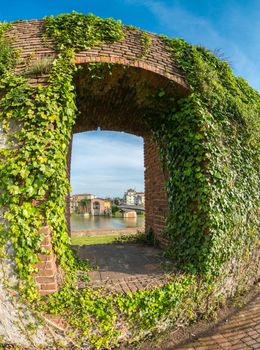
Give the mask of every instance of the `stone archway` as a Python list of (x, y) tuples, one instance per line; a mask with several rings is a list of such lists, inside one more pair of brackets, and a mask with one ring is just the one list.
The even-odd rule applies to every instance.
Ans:
[[(152, 41), (148, 51), (144, 56), (143, 48), (139, 38), (144, 31), (138, 29), (125, 27), (125, 40), (107, 44), (103, 44), (87, 50), (83, 50), (76, 53), (75, 60), (76, 64), (99, 62), (115, 64), (138, 68), (143, 71), (152, 72), (161, 77), (167, 78), (168, 82), (173, 82), (181, 95), (189, 94), (189, 89), (185, 78), (182, 71), (178, 68), (172, 57), (172, 55), (167, 49), (165, 45), (165, 41), (157, 35), (149, 33)], [(22, 62), (18, 67), (19, 72), (23, 71), (26, 67), (26, 63), (38, 61), (47, 57), (57, 57), (57, 52), (54, 46), (54, 42), (48, 39), (44, 38), (44, 20), (29, 20), (27, 21), (19, 21), (13, 24), (12, 28), (7, 32), (6, 37), (11, 39), (13, 48), (20, 50), (20, 55)], [(46, 82), (46, 78), (41, 74), (30, 79), (31, 84), (40, 84)]]
[(100, 201), (96, 200), (94, 202), (93, 200), (92, 207), (92, 212), (93, 214), (91, 215), (97, 216), (95, 215), (100, 215), (101, 208), (101, 204)]
[[(101, 45), (88, 50), (77, 52), (75, 56), (75, 63), (84, 67), (74, 79), (78, 95), (77, 103), (80, 111), (73, 132), (92, 130), (100, 127), (105, 130), (123, 131), (144, 137), (145, 169), (146, 213), (146, 228), (152, 228), (157, 240), (164, 246), (168, 244), (161, 234), (164, 227), (168, 208), (167, 198), (164, 186), (166, 174), (161, 164), (158, 150), (151, 137), (151, 131), (143, 122), (142, 116), (149, 111), (156, 119), (156, 108), (150, 104), (151, 95), (158, 93), (159, 88), (169, 91), (174, 91), (175, 95), (184, 96), (190, 93), (184, 77), (173, 60), (170, 52), (166, 49), (164, 40), (155, 35), (149, 34), (151, 38), (151, 44), (148, 51), (144, 53), (140, 38), (142, 34), (141, 30), (124, 27), (125, 40)], [(52, 41), (43, 37), (44, 27), (44, 20), (35, 20), (33, 21), (21, 21), (13, 25), (7, 36), (13, 43), (13, 47), (20, 50), (22, 63), (17, 67), (17, 71), (21, 72), (26, 69), (26, 64), (32, 64), (44, 58), (52, 58), (58, 56)], [(48, 257), (41, 255), (38, 265), (39, 271), (36, 277), (41, 294), (48, 294), (58, 289), (56, 267), (54, 254), (49, 254)], [(108, 74), (101, 82), (88, 79), (91, 73), (87, 67), (93, 63), (98, 64), (105, 64), (108, 70), (113, 69), (113, 75)], [(41, 247), (52, 251), (51, 233), (48, 227), (44, 227), (40, 232), (46, 236)], [(48, 76), (38, 75), (30, 78), (31, 85), (47, 84)], [(88, 96), (88, 89), (92, 90), (92, 97), (84, 103), (84, 96)], [(84, 118), (87, 114), (88, 118)]]
[[(162, 234), (165, 224), (168, 208), (168, 203), (165, 185), (167, 175), (161, 161), (159, 151), (157, 146), (152, 138), (152, 133), (144, 118), (147, 113), (153, 114), (154, 119), (161, 112), (156, 110), (157, 106), (152, 103), (152, 96), (156, 94), (159, 88), (169, 89), (172, 88), (171, 84), (168, 79), (160, 76), (152, 72), (133, 67), (127, 67), (116, 64), (111, 67), (104, 65), (102, 73), (102, 80), (96, 80), (91, 78), (92, 72), (88, 70), (88, 64), (83, 64), (81, 69), (75, 79), (77, 94), (78, 115), (73, 129), (73, 133), (95, 130), (96, 129), (118, 131), (130, 133), (143, 138), (144, 144), (145, 194), (145, 201), (146, 213), (145, 224), (146, 230), (152, 230), (156, 240), (161, 246), (167, 246), (167, 240)], [(68, 163), (70, 164), (71, 154), (68, 154)], [(67, 215), (69, 228), (69, 215)]]
[[(6, 198), (0, 202), (7, 207), (0, 210), (0, 221), (2, 225), (4, 211), (6, 220), (3, 224), (6, 235), (4, 242), (7, 255), (3, 258), (11, 277), (16, 276), (12, 271), (15, 260), (20, 284), (29, 283), (28, 293), (35, 292), (33, 277), (37, 281), (40, 294), (45, 295), (58, 290), (56, 253), (61, 267), (78, 273), (74, 257), (69, 246), (65, 217), (65, 199), (69, 186), (66, 175), (67, 164), (66, 157), (75, 115), (75, 102), (73, 90), (76, 85), (78, 96), (77, 104), (80, 110), (74, 131), (91, 130), (101, 125), (105, 129), (127, 131), (144, 137), (148, 146), (148, 159), (154, 159), (150, 169), (153, 175), (157, 167), (164, 177), (162, 183), (167, 176), (156, 155), (157, 150), (151, 136), (153, 122), (160, 116), (155, 134), (169, 172), (167, 187), (170, 209), (168, 232), (171, 242), (169, 253), (185, 273), (161, 287), (149, 292), (145, 304), (143, 298), (134, 299), (135, 309), (131, 304), (123, 313), (123, 319), (133, 321), (134, 325), (145, 331), (142, 316), (147, 315), (151, 325), (162, 325), (161, 321), (168, 323), (168, 315), (183, 319), (176, 308), (186, 311), (192, 318), (203, 310), (215, 309), (221, 301), (253, 284), (258, 278), (259, 243), (255, 221), (257, 217), (257, 171), (255, 166), (257, 139), (254, 131), (259, 109), (259, 94), (252, 89), (240, 78), (234, 77), (227, 63), (218, 59), (202, 47), (195, 47), (177, 39), (167, 39), (168, 51), (162, 38), (126, 26), (124, 40), (108, 43), (74, 53), (76, 46), (70, 45), (59, 53), (53, 41), (43, 39), (44, 21), (16, 22), (6, 35), (11, 39), (13, 47), (21, 50), (21, 60), (16, 72), (22, 75), (31, 64), (46, 58), (53, 62), (53, 58), (59, 56), (51, 70), (51, 78), (48, 86), (48, 76), (27, 73), (28, 81), (14, 75), (10, 68), (1, 84), (1, 122), (8, 124), (3, 133), (0, 124), (0, 142), (3, 180), (0, 188)], [(114, 70), (111, 77), (104, 75), (101, 83), (92, 79), (92, 86), (87, 78), (93, 63), (95, 67), (104, 68)], [(84, 311), (77, 323), (84, 324), (89, 311), (76, 283), (75, 288), (79, 307), (70, 309), (73, 315), (81, 316), (75, 311), (82, 307)], [(193, 93), (189, 94), (184, 77), (175, 64), (175, 58), (186, 73)], [(101, 313), (106, 309), (108, 299), (93, 299), (94, 311), (101, 300)], [(46, 151), (46, 165), (53, 170), (50, 176), (40, 171)], [(72, 84), (75, 63), (84, 67)], [(150, 47), (142, 47), (142, 34), (148, 35), (151, 42)], [(42, 176), (44, 181), (35, 182), (35, 189), (23, 183)], [(160, 181), (154, 176), (150, 179), (152, 192), (156, 194), (155, 187)], [(153, 303), (154, 293), (166, 308), (161, 309)], [(92, 334), (97, 336), (97, 321), (93, 318)], [(34, 89), (28, 86), (28, 82), (33, 85), (42, 84), (47, 86)], [(149, 218), (156, 219), (163, 213), (152, 212)], [(160, 233), (161, 228), (153, 221), (149, 224)], [(1, 270), (0, 291), (5, 296), (2, 279), (3, 275)], [(154, 207), (163, 209), (164, 202), (155, 202)], [(33, 274), (38, 253), (38, 274)], [(118, 309), (118, 305), (110, 311), (111, 318)], [(157, 93), (159, 103), (155, 104), (152, 97)], [(144, 113), (148, 113), (147, 123), (143, 123)], [(165, 109), (159, 114), (161, 100)], [(22, 163), (27, 171), (21, 175)], [(65, 282), (64, 286), (70, 290), (72, 286)], [(98, 335), (103, 336), (106, 324)], [(137, 313), (141, 318), (130, 318)], [(63, 75), (64, 63), (68, 68)], [(20, 309), (16, 305), (8, 310)], [(39, 141), (43, 143), (38, 147), (34, 148)], [(159, 185), (158, 194), (164, 186)], [(56, 138), (50, 147), (54, 134)], [(20, 218), (24, 226), (20, 228)], [(4, 321), (10, 319), (5, 314)], [(17, 130), (12, 128), (13, 121)], [(42, 190), (43, 184), (48, 191)], [(12, 246), (15, 252), (12, 256)]]

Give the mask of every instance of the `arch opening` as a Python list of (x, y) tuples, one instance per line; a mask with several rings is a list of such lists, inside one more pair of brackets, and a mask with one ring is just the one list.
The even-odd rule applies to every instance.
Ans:
[[(90, 233), (89, 230), (94, 230), (98, 234), (105, 230), (110, 229), (120, 234), (125, 227), (127, 231), (135, 233), (139, 229), (143, 231), (144, 215), (144, 171), (143, 138), (121, 132), (101, 131), (91, 131), (76, 134), (73, 138), (71, 173), (71, 180), (72, 192), (70, 197), (71, 237), (77, 237), (80, 231), (86, 231), (86, 236)], [(136, 220), (130, 218), (130, 214), (126, 215), (130, 220), (124, 220), (124, 213), (131, 211), (131, 208), (134, 212)], [(134, 188), (133, 193), (130, 193), (129, 188)], [(130, 194), (134, 195), (130, 198)]]
[[(169, 241), (163, 235), (163, 231), (165, 227), (168, 210), (168, 203), (165, 185), (167, 179), (167, 175), (160, 157), (159, 149), (153, 138), (152, 121), (161, 116), (164, 106), (159, 106), (157, 97), (160, 92), (177, 95), (178, 90), (175, 84), (167, 78), (149, 71), (142, 69), (115, 64), (114, 65), (103, 63), (90, 63), (81, 65), (75, 77), (75, 81), (78, 112), (77, 118), (73, 130), (73, 134), (99, 129), (117, 131), (129, 133), (143, 138), (144, 142), (144, 165), (145, 173), (144, 178), (145, 186), (145, 230), (153, 233), (155, 241), (161, 246), (166, 247)], [(71, 164), (71, 148), (68, 157), (68, 163)], [(151, 119), (151, 125), (147, 120)], [(182, 90), (179, 94), (182, 95)]]

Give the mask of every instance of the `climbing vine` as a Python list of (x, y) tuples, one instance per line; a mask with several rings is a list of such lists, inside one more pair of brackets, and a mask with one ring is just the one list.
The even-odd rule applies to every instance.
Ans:
[(59, 49), (69, 48), (80, 49), (88, 49), (105, 42), (109, 43), (110, 42), (121, 40), (124, 38), (124, 33), (121, 21), (116, 21), (110, 18), (106, 19), (103, 19), (92, 14), (84, 15), (73, 11), (71, 15), (63, 14), (59, 15), (56, 17), (53, 16), (45, 18), (46, 29), (45, 32), (46, 38), (53, 38)]
[(4, 34), (9, 28), (10, 30), (11, 25), (7, 23), (1, 23), (0, 26), (0, 76), (2, 75), (5, 70), (11, 68), (12, 64), (13, 66), (14, 57), (14, 53), (9, 42), (4, 38)]
[(152, 40), (149, 34), (145, 32), (141, 32), (140, 35), (140, 40), (142, 48), (142, 51), (141, 58), (145, 58), (147, 55), (149, 51), (150, 47), (152, 43)]
[[(192, 93), (184, 98), (169, 96), (162, 90), (152, 97), (160, 108), (160, 116), (155, 119), (147, 113), (146, 120), (160, 149), (162, 159), (168, 171), (167, 188), (170, 210), (165, 234), (172, 243), (167, 254), (173, 258), (183, 272), (171, 277), (163, 287), (124, 295), (105, 295), (89, 288), (77, 289), (77, 270), (88, 270), (88, 265), (75, 257), (70, 248), (65, 217), (65, 197), (71, 191), (66, 172), (67, 153), (77, 109), (75, 103), (75, 91), (73, 79), (76, 71), (74, 60), (75, 51), (123, 39), (124, 29), (120, 21), (73, 13), (45, 19), (45, 38), (54, 40), (59, 56), (51, 62), (48, 85), (30, 86), (25, 77), (17, 76), (14, 69), (16, 55), (4, 35), (11, 25), (0, 24), (0, 124), (6, 138), (6, 147), (0, 150), (0, 204), (9, 228), (1, 227), (1, 246), (10, 240), (13, 246), (20, 293), (30, 301), (35, 309), (64, 316), (69, 324), (76, 329), (75, 338), (80, 346), (87, 341), (97, 348), (110, 348), (122, 334), (122, 319), (129, 325), (122, 339), (136, 339), (143, 330), (155, 331), (166, 318), (173, 320), (196, 319), (198, 313), (210, 313), (222, 299), (221, 293), (216, 293), (217, 288), (232, 269), (228, 264), (232, 261), (238, 266), (248, 262), (259, 243), (259, 237), (256, 228), (256, 207), (258, 175), (256, 168), (260, 103), (260, 96), (243, 79), (234, 77), (227, 63), (218, 59), (206, 49), (190, 45), (182, 40), (165, 38), (165, 44), (186, 76)], [(39, 228), (46, 225), (50, 227), (53, 237), (53, 246), (59, 264), (65, 273), (62, 287), (59, 292), (44, 298), (38, 296), (33, 276), (36, 271), (37, 254), (42, 252)], [(141, 38), (144, 57), (149, 49), (150, 41), (144, 33)], [(92, 63), (90, 67), (93, 77), (100, 76), (102, 65)]]
[(193, 272), (219, 274), (227, 268), (226, 264), (235, 258), (239, 261), (249, 257), (249, 252), (254, 250), (259, 243), (259, 235), (257, 227), (257, 206), (259, 175), (256, 167), (259, 138), (260, 95), (242, 79), (234, 76), (227, 62), (219, 60), (207, 49), (192, 46), (182, 40), (168, 39), (166, 43), (174, 58), (185, 73), (192, 91), (192, 95), (176, 102), (171, 111), (167, 113), (160, 127), (156, 131), (164, 160), (170, 173), (167, 185), (171, 208), (168, 224), (167, 233), (173, 243), (168, 253), (178, 261), (181, 267)]

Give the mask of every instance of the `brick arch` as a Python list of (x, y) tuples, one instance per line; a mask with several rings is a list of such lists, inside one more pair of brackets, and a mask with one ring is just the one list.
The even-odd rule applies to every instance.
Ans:
[(156, 65), (155, 62), (152, 63), (143, 59), (131, 59), (125, 58), (119, 55), (113, 55), (105, 56), (101, 55), (91, 56), (87, 55), (83, 56), (76, 55), (75, 62), (78, 65), (90, 63), (108, 63), (121, 65), (125, 66), (138, 68), (142, 70), (148, 71), (162, 76), (177, 84), (178, 86), (179, 92), (185, 94), (188, 90), (186, 82), (183, 77), (176, 73), (170, 72), (169, 70), (159, 66), (159, 64)]
[[(94, 117), (87, 121), (79, 115), (73, 133), (96, 129), (97, 125), (106, 130), (123, 131), (144, 137), (146, 210), (146, 229), (153, 229), (157, 240), (163, 245), (168, 244), (162, 235), (168, 208), (168, 202), (164, 184), (165, 184), (166, 175), (159, 157), (159, 152), (152, 138), (151, 131), (144, 127), (144, 123), (140, 122), (143, 112), (136, 100), (137, 93), (132, 89), (136, 80), (139, 86), (148, 81), (153, 91), (160, 87), (170, 91), (173, 87), (174, 93), (183, 96), (190, 93), (183, 73), (179, 70), (170, 53), (165, 46), (164, 40), (156, 35), (149, 33), (152, 42), (144, 56), (141, 40), (142, 30), (124, 27), (125, 35), (124, 40), (112, 43), (100, 45), (90, 49), (77, 52), (75, 58), (75, 63), (85, 66), (89, 63), (112, 63), (116, 70), (116, 74), (122, 74), (122, 69), (126, 67), (130, 77), (124, 76), (122, 80), (128, 100), (128, 106), (133, 107), (127, 109), (117, 104), (115, 109), (107, 108), (108, 104), (97, 105), (89, 103), (81, 115), (88, 115), (95, 110)], [(31, 20), (29, 21), (21, 21), (14, 23), (11, 29), (6, 35), (11, 40), (13, 48), (19, 49), (21, 60), (17, 69), (18, 73), (27, 69), (33, 62), (46, 57), (56, 57), (57, 53), (53, 41), (44, 39), (44, 20)], [(39, 256), (40, 260), (38, 264), (39, 271), (36, 278), (41, 294), (48, 294), (58, 289), (57, 270), (54, 253)], [(52, 252), (51, 233), (48, 227), (42, 227), (41, 232), (46, 236), (41, 245)], [(30, 78), (30, 83), (34, 85), (41, 84), (47, 84), (48, 76), (35, 76)], [(117, 102), (124, 98), (115, 84), (111, 92)], [(122, 124), (118, 118), (123, 112), (127, 115)], [(132, 82), (131, 91), (127, 91), (127, 78)], [(149, 107), (149, 101), (145, 100), (143, 107)], [(76, 77), (76, 85), (81, 92), (77, 79), (83, 77)], [(106, 80), (102, 86), (109, 86)], [(127, 120), (131, 120), (131, 125), (127, 125)], [(82, 84), (84, 97), (84, 88), (87, 84)], [(68, 154), (68, 161), (70, 164), (70, 154)], [(84, 105), (80, 103), (78, 99), (79, 107)]]
[[(103, 80), (98, 80), (96, 85), (88, 72), (87, 63), (80, 62), (83, 66), (75, 80), (77, 96), (77, 105), (79, 112), (73, 131), (74, 135), (76, 133), (95, 130), (99, 127), (103, 130), (118, 131), (129, 133), (143, 138), (144, 142), (144, 169), (145, 205), (146, 209), (145, 226), (146, 230), (152, 229), (156, 239), (162, 246), (166, 246), (168, 242), (162, 233), (165, 227), (165, 223), (168, 212), (168, 201), (165, 186), (167, 176), (160, 158), (159, 150), (153, 139), (151, 129), (144, 123), (144, 114), (147, 108), (153, 113), (157, 106), (150, 105), (150, 97), (144, 94), (140, 103), (138, 94), (143, 94), (148, 88), (150, 93), (156, 93), (159, 88), (163, 88), (170, 93), (173, 87), (173, 82), (164, 76), (143, 68), (132, 66), (128, 66), (127, 70), (121, 63), (114, 63), (112, 70), (108, 74), (104, 74)], [(71, 156), (71, 152), (68, 156), (68, 163), (70, 164)], [(67, 215), (69, 228), (69, 215)]]
[[(143, 148), (144, 156), (144, 181), (145, 203), (145, 209), (146, 213), (145, 218), (145, 228), (147, 231), (152, 230), (158, 244), (162, 247), (166, 247), (168, 244), (167, 238), (162, 234), (165, 227), (168, 210), (168, 200), (165, 185), (167, 179), (167, 175), (162, 164), (158, 147), (154, 142), (150, 133), (146, 133), (142, 135), (137, 135), (131, 132), (126, 132), (134, 135), (143, 137), (144, 146)], [(68, 195), (67, 206), (67, 215), (66, 213), (67, 220), (68, 232), (70, 232), (70, 206), (69, 197)], [(71, 160), (72, 152), (71, 146), (68, 155), (68, 176), (70, 179), (71, 168)], [(88, 132), (93, 130), (84, 130)], [(114, 129), (109, 131), (115, 131)]]
[[(188, 93), (189, 89), (184, 76), (182, 72), (174, 61), (171, 53), (167, 50), (164, 40), (157, 35), (148, 33), (152, 41), (147, 53), (143, 57), (143, 48), (141, 42), (141, 35), (143, 31), (139, 29), (135, 29), (124, 26), (125, 39), (113, 43), (103, 44), (90, 49), (77, 52), (75, 60), (77, 64), (93, 62), (105, 62), (121, 64), (138, 68), (153, 72), (157, 74), (165, 77), (175, 83), (180, 91), (184, 93)], [(25, 70), (29, 60), (31, 62), (39, 60), (44, 57), (56, 57), (57, 55), (53, 41), (44, 39), (44, 20), (29, 20), (27, 21), (18, 21), (13, 24), (12, 27), (6, 35), (11, 40), (13, 48), (19, 50), (21, 61), (18, 70), (20, 71)], [(40, 76), (31, 79), (32, 84), (42, 83), (45, 79)]]

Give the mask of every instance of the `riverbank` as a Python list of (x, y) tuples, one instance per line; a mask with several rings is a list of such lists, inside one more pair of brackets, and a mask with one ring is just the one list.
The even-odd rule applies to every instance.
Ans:
[(144, 233), (145, 230), (144, 227), (130, 227), (128, 228), (121, 228), (105, 229), (85, 230), (72, 230), (71, 233), (71, 237), (83, 237), (83, 236), (87, 237), (102, 236), (124, 236), (133, 235), (137, 234)]
[(135, 218), (121, 218), (106, 216), (91, 216), (93, 215), (85, 216), (82, 214), (72, 214), (71, 217), (71, 231), (79, 231), (106, 230), (123, 229), (129, 228), (136, 229), (140, 227), (144, 227), (145, 221), (145, 216), (138, 216)]

